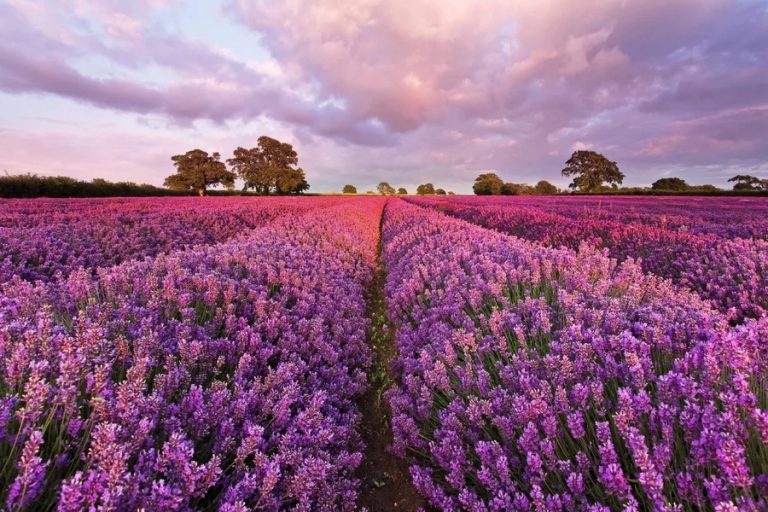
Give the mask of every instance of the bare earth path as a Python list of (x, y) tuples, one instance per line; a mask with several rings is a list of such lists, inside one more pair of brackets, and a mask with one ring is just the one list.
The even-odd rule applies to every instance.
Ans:
[(425, 507), (425, 502), (412, 485), (407, 463), (389, 452), (392, 439), (390, 424), (390, 409), (382, 395), (392, 382), (390, 363), (396, 352), (393, 330), (388, 328), (384, 286), (386, 279), (386, 274), (380, 259), (377, 272), (368, 295), (368, 314), (372, 321), (368, 336), (369, 343), (374, 353), (374, 362), (369, 374), (370, 390), (360, 398), (358, 405), (362, 415), (361, 434), (366, 446), (365, 456), (357, 474), (362, 483), (359, 504), (372, 512), (387, 511), (414, 511), (421, 507)]

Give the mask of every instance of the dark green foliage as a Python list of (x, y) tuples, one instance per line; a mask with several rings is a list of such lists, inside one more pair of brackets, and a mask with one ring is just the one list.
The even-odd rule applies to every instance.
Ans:
[(417, 194), (420, 195), (432, 195), (436, 193), (435, 188), (433, 184), (431, 183), (425, 183), (427, 184), (422, 184), (417, 187)]
[(211, 155), (201, 149), (195, 149), (181, 155), (175, 155), (171, 157), (178, 172), (166, 178), (165, 185), (174, 190), (193, 190), (200, 196), (204, 196), (208, 186), (221, 184), (228, 188), (234, 188), (235, 174), (227, 169), (225, 164), (219, 160), (220, 156), (216, 151)]
[(560, 191), (556, 186), (545, 180), (540, 180), (533, 188), (533, 193), (541, 195), (552, 195), (556, 194)]
[(651, 186), (652, 190), (683, 191), (688, 190), (690, 187), (683, 179), (675, 177), (671, 177), (667, 178), (662, 178), (654, 182)]
[(535, 187), (522, 183), (503, 182), (495, 173), (485, 173), (477, 177), (473, 186), (473, 190), (476, 195), (516, 195), (539, 194), (555, 194), (559, 192), (555, 186), (548, 182), (543, 180), (538, 182)]
[(533, 193), (533, 188), (526, 184), (521, 184), (508, 182), (503, 184), (501, 191), (501, 195), (524, 195)]
[(722, 192), (723, 190), (713, 185), (709, 184), (699, 185), (689, 186), (688, 191), (708, 193)]
[(473, 192), (477, 195), (497, 195), (501, 194), (504, 183), (495, 173), (484, 173), (477, 177), (473, 186)]
[(348, 185), (344, 185), (342, 192), (345, 194), (357, 194), (357, 190), (356, 187), (350, 184), (346, 184)]
[(614, 188), (621, 184), (625, 176), (619, 170), (617, 163), (609, 160), (601, 154), (593, 151), (580, 150), (574, 152), (571, 157), (566, 163), (566, 167), (561, 171), (563, 176), (574, 176), (573, 180), (569, 187), (582, 192), (597, 192), (605, 190), (607, 184)]
[(440, 188), (439, 188), (435, 190), (435, 194), (438, 195), (446, 195), (446, 191), (444, 189)]
[(382, 182), (378, 184), (377, 188), (378, 192), (382, 195), (394, 195), (396, 192), (395, 188), (394, 188), (386, 182)]
[(734, 183), (733, 190), (736, 191), (768, 191), (768, 179), (762, 179), (749, 175), (737, 175), (727, 181)]
[(407, 195), (408, 193), (406, 189), (402, 187), (401, 187), (397, 189), (397, 194), (402, 195)]
[(234, 157), (227, 161), (237, 174), (245, 182), (244, 189), (252, 189), (261, 194), (292, 194), (301, 193), (309, 189), (303, 169), (298, 167), (298, 156), (291, 144), (281, 142), (268, 136), (260, 136), (256, 147), (249, 149), (238, 147), (234, 152)]
[(149, 196), (176, 195), (189, 195), (187, 191), (175, 191), (146, 184), (138, 184), (130, 182), (110, 182), (100, 178), (95, 179), (90, 182), (62, 176), (40, 176), (32, 174), (0, 176), (0, 198), (24, 198), (47, 197), (57, 198), (76, 197)]
[(515, 183), (504, 182), (499, 193), (502, 195), (520, 195), (521, 193), (520, 185)]
[[(768, 196), (768, 191), (752, 190), (728, 190), (722, 189), (710, 184), (705, 184), (701, 185), (692, 185), (686, 190), (682, 191), (654, 190), (649, 187), (625, 187), (601, 191), (600, 194), (613, 195), (665, 195), (718, 196), (760, 196), (764, 197)], [(585, 194), (580, 192), (575, 192), (576, 195), (580, 195)]]

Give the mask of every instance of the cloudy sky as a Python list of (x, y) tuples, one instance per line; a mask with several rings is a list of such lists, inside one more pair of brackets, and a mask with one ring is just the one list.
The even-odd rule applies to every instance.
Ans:
[(532, 182), (542, 178), (566, 186), (559, 172), (573, 149), (592, 148), (619, 162), (628, 185), (647, 184), (662, 176), (681, 176), (690, 182), (722, 184), (736, 172), (768, 177), (768, 0), (336, 0), (208, 1), (186, 0), (0, 0), (0, 170), (159, 183), (173, 170), (169, 156), (197, 147), (229, 157), (235, 146), (253, 146), (262, 133), (293, 143), (314, 191), (338, 190), (347, 182), (371, 190), (380, 180), (411, 188), (424, 181), (465, 193), (479, 172), (493, 170), (509, 181)]

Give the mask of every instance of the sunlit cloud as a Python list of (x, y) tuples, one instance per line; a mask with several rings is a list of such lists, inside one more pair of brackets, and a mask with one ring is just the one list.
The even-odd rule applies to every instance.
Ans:
[[(126, 172), (124, 178), (161, 184), (171, 153), (205, 145), (226, 154), (237, 145), (253, 145), (260, 132), (278, 135), (295, 144), (314, 190), (332, 190), (351, 180), (364, 189), (382, 180), (412, 186), (426, 179), (466, 192), (477, 172), (492, 169), (514, 182), (544, 178), (564, 183), (557, 174), (572, 150), (587, 148), (603, 151), (623, 167), (629, 184), (647, 184), (671, 170), (695, 184), (721, 175), (700, 169), (764, 168), (768, 160), (768, 147), (759, 140), (768, 128), (768, 13), (761, 1), (687, 0), (628, 2), (614, 0), (562, 1), (369, 0), (337, 2), (331, 0), (225, 1), (218, 4), (164, 1), (47, 1), (0, 0), (0, 107), (0, 145), (15, 147), (0, 158), (0, 167), (19, 172), (64, 173), (85, 178)], [(111, 127), (75, 130), (51, 130), (51, 121), (69, 122), (74, 114), (80, 126), (93, 126), (107, 118)], [(35, 150), (44, 131), (49, 138), (45, 155)], [(109, 170), (109, 154), (121, 156)], [(98, 148), (90, 134), (98, 132)]]

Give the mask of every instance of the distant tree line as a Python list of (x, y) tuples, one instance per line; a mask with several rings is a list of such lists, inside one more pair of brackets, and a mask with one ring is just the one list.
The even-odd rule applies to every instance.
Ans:
[(710, 193), (724, 190), (710, 184), (696, 185), (690, 185), (683, 179), (675, 177), (670, 177), (666, 178), (662, 178), (654, 182), (651, 186), (651, 191), (664, 192), (691, 192)]
[[(121, 197), (164, 196), (188, 196), (195, 195), (195, 191), (183, 189), (177, 190), (146, 184), (139, 184), (132, 182), (111, 182), (101, 178), (95, 178), (90, 181), (86, 181), (64, 176), (41, 176), (33, 174), (24, 174), (20, 175), (0, 175), (0, 198), (30, 198), (45, 197), (54, 198)], [(208, 195), (227, 196), (258, 195), (254, 192), (228, 189), (222, 190), (207, 190)]]
[(25, 174), (21, 175), (10, 175), (0, 176), (0, 198), (26, 198), (47, 197), (56, 198), (79, 197), (146, 196), (188, 195), (188, 192), (171, 190), (147, 184), (139, 184), (131, 182), (111, 182), (97, 177), (91, 181), (85, 181), (63, 176), (41, 176), (33, 174)]
[[(98, 177), (89, 182), (62, 176), (48, 177), (32, 174), (0, 176), (0, 198), (146, 196), (204, 194), (298, 194), (306, 192), (309, 188), (303, 169), (298, 166), (298, 155), (291, 145), (263, 135), (258, 139), (256, 147), (248, 149), (240, 147), (234, 150), (233, 157), (222, 163), (220, 153), (209, 154), (199, 148), (171, 157), (177, 172), (165, 179), (166, 188), (130, 182), (110, 182)], [(594, 151), (580, 150), (572, 154), (561, 174), (573, 178), (568, 188), (574, 193), (659, 194), (768, 194), (768, 180), (749, 175), (737, 175), (727, 180), (734, 185), (731, 192), (709, 184), (693, 185), (678, 177), (665, 177), (654, 182), (650, 187), (620, 187), (625, 176), (620, 170), (617, 163)], [(483, 173), (476, 178), (473, 190), (476, 195), (496, 195), (557, 194), (563, 192), (550, 182), (542, 180), (534, 185), (522, 183), (504, 182), (496, 173)], [(424, 183), (417, 186), (416, 195), (454, 195), (429, 183)], [(378, 193), (384, 195), (405, 195), (409, 192), (403, 187), (396, 188), (382, 181), (377, 187)], [(357, 194), (357, 187), (348, 183), (343, 188), (344, 194)], [(235, 181), (238, 177), (244, 182), (242, 192), (234, 192)], [(223, 186), (225, 190), (208, 190), (217, 185)]]
[(193, 191), (200, 196), (205, 195), (209, 187), (220, 185), (229, 190), (234, 188), (235, 179), (239, 177), (244, 183), (243, 191), (252, 190), (261, 195), (275, 194), (279, 195), (298, 194), (307, 191), (310, 187), (306, 180), (304, 171), (298, 165), (298, 156), (291, 144), (281, 142), (268, 136), (260, 136), (257, 142), (257, 146), (250, 149), (239, 147), (234, 150), (233, 157), (227, 160), (231, 170), (221, 160), (218, 151), (211, 154), (199, 149), (191, 150), (184, 154), (171, 156), (177, 172), (166, 178), (165, 185), (174, 190)]
[(477, 177), (473, 186), (473, 190), (476, 195), (542, 195), (557, 194), (559, 191), (557, 187), (547, 181), (543, 180), (532, 186), (528, 184), (505, 182), (495, 173), (484, 173)]
[(442, 188), (437, 188), (431, 183), (426, 183), (418, 186), (416, 190), (416, 195), (454, 195), (453, 191), (447, 191)]
[[(660, 178), (652, 184), (651, 190), (662, 192), (700, 192), (707, 193), (728, 192), (711, 184), (697, 185), (690, 185), (683, 179), (676, 177)], [(768, 179), (760, 179), (756, 177), (748, 175), (737, 175), (727, 181), (734, 184), (732, 190), (734, 192), (750, 193), (755, 192), (768, 192)]]
[[(434, 184), (430, 183), (426, 183), (418, 186), (415, 192), (419, 195), (454, 195), (454, 193), (450, 191), (446, 192), (443, 188), (435, 188)], [(377, 187), (378, 193), (382, 195), (407, 195), (408, 193), (407, 189), (403, 187), (396, 189), (387, 182), (380, 182)], [(357, 194), (357, 188), (351, 184), (345, 184), (342, 190), (342, 193), (347, 194)], [(366, 194), (373, 194), (373, 191), (367, 191)]]
[[(569, 188), (573, 193), (614, 193), (625, 194), (674, 193), (707, 194), (751, 193), (768, 193), (768, 179), (762, 179), (749, 175), (737, 175), (727, 181), (734, 183), (732, 192), (727, 191), (710, 184), (698, 185), (690, 185), (680, 178), (676, 177), (662, 178), (653, 183), (650, 189), (641, 187), (621, 188), (625, 175), (620, 171), (617, 163), (594, 151), (580, 150), (574, 152), (566, 162), (566, 167), (562, 169), (561, 174), (573, 178)], [(553, 184), (543, 180), (532, 186), (526, 184), (506, 183), (494, 173), (483, 173), (477, 177), (472, 189), (476, 195), (556, 194), (561, 192)]]

